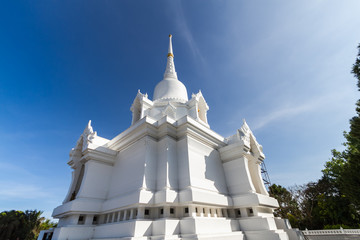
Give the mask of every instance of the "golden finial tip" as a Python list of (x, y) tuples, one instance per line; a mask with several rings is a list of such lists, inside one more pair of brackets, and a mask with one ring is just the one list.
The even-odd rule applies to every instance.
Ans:
[(170, 39), (172, 36), (170, 33), (169, 35)]

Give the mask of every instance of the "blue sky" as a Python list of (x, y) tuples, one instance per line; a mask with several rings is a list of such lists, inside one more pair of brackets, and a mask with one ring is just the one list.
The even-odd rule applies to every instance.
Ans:
[(130, 107), (138, 89), (152, 97), (154, 87), (162, 78), (166, 63), (168, 33), (172, 33), (176, 69), (180, 80), (186, 85), (189, 95), (201, 89), (210, 108), (208, 118), (211, 128), (223, 136), (233, 135), (240, 126), (244, 117), (264, 149), (271, 182), (287, 186), (315, 181), (320, 177), (324, 163), (331, 157), (330, 149), (342, 149), (343, 131), (349, 129), (348, 121), (355, 113), (355, 101), (359, 98), (355, 80), (350, 72), (357, 53), (356, 47), (360, 41), (360, 1), (354, 1), (185, 1), (51, 1), (9, 1), (1, 3), (0, 14), (0, 130), (0, 211), (15, 209), (36, 209), (45, 211), (45, 215), (49, 217), (53, 208), (62, 203), (71, 180), (71, 168), (66, 164), (70, 151), (90, 119), (94, 128), (100, 136), (111, 139), (129, 127), (131, 123)]

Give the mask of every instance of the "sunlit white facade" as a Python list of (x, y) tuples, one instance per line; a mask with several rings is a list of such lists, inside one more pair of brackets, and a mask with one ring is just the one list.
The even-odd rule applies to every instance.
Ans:
[(54, 229), (52, 239), (145, 239), (224, 239), (273, 240), (299, 239), (298, 232), (292, 229), (288, 222), (273, 216), (273, 210), (278, 207), (278, 202), (268, 194), (262, 179), (260, 164), (265, 158), (262, 148), (245, 121), (233, 136), (225, 138), (210, 129), (207, 119), (207, 112), (209, 108), (201, 92), (192, 95), (189, 100), (186, 87), (177, 78), (170, 35), (170, 41), (166, 68), (163, 80), (156, 85), (152, 100), (145, 94), (138, 92), (131, 107), (132, 115), (132, 122), (130, 127), (111, 140), (100, 137), (93, 129), (90, 122), (70, 153), (69, 165), (73, 168), (71, 185), (63, 204), (54, 209), (53, 217), (59, 219), (58, 227)]

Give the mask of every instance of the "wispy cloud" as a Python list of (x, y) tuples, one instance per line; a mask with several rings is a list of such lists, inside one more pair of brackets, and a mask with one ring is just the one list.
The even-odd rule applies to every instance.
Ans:
[(1, 181), (0, 184), (0, 199), (3, 200), (8, 200), (15, 199), (19, 200), (19, 199), (23, 200), (30, 199), (36, 199), (40, 198), (49, 197), (49, 193), (36, 185), (23, 183), (14, 183), (6, 181)]
[(284, 106), (279, 109), (270, 112), (266, 115), (260, 118), (255, 121), (255, 125), (253, 127), (254, 130), (262, 128), (267, 125), (271, 123), (280, 119), (285, 118), (293, 117), (305, 112), (311, 111), (317, 108), (319, 106), (315, 106), (318, 104), (309, 103), (309, 102), (304, 104), (296, 106), (289, 106), (291, 105)]
[(205, 64), (205, 59), (201, 53), (196, 41), (195, 41), (192, 33), (190, 29), (185, 16), (183, 7), (181, 1), (171, 1), (171, 5), (173, 9), (173, 12), (176, 13), (176, 23), (178, 28), (182, 35), (185, 39), (189, 46), (192, 52), (194, 57), (198, 59), (203, 64)]
[(332, 107), (334, 103), (338, 103), (349, 94), (346, 92), (340, 92), (336, 94), (326, 95), (311, 99), (309, 99), (301, 103), (293, 103), (289, 102), (277, 108), (270, 111), (266, 114), (254, 120), (254, 124), (255, 123), (252, 127), (253, 130), (257, 130), (262, 128), (272, 123), (280, 120), (286, 118), (286, 119), (293, 118), (297, 116), (319, 110), (323, 111)]
[(11, 173), (11, 175), (16, 176), (16, 175), (19, 176), (30, 178), (37, 178), (37, 176), (32, 173), (24, 168), (17, 165), (5, 162), (0, 162), (0, 169), (5, 173)]

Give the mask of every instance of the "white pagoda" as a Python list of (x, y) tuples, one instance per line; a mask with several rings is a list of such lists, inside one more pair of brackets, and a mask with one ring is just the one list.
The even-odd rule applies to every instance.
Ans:
[(90, 122), (70, 153), (69, 165), (73, 168), (71, 185), (63, 204), (54, 209), (52, 217), (60, 219), (57, 228), (40, 234), (39, 239), (49, 238), (62, 240), (99, 239), (145, 240), (176, 239), (188, 240), (197, 239), (275, 240), (300, 239), (300, 233), (292, 228), (287, 221), (273, 216), (273, 210), (279, 206), (277, 200), (269, 196), (262, 179), (260, 165), (265, 158), (262, 148), (245, 121), (239, 130), (232, 136), (225, 138), (210, 129), (207, 119), (208, 106), (200, 90), (189, 99), (186, 87), (178, 79), (175, 69), (171, 35), (170, 35), (166, 69), (163, 79), (155, 87), (152, 101), (147, 94), (138, 92), (131, 106), (132, 122), (129, 128), (110, 140), (100, 137), (93, 129)]

